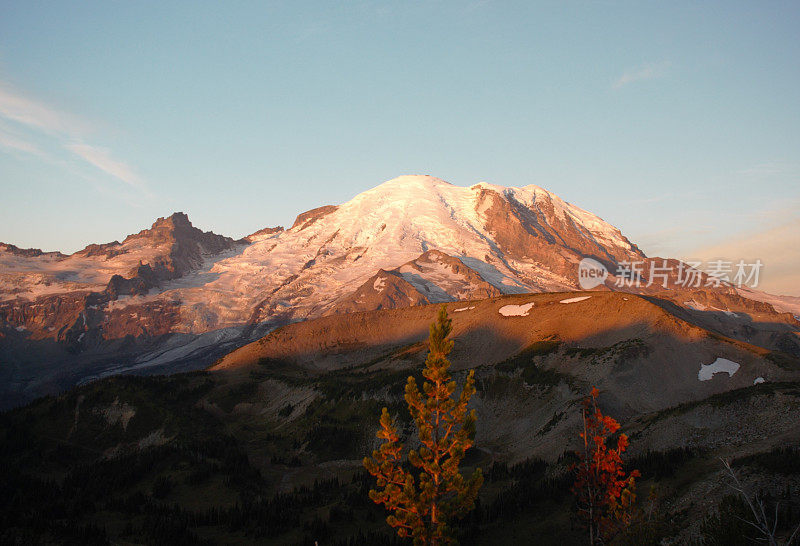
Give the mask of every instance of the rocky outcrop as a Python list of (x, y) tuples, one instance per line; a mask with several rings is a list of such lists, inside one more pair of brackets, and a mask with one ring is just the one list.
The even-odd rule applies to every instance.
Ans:
[(7, 252), (12, 255), (31, 258), (32, 257), (42, 257), (65, 258), (68, 256), (59, 252), (45, 252), (40, 249), (33, 248), (23, 249), (11, 244), (0, 242), (0, 252)]
[(112, 258), (118, 255), (125, 253), (125, 249), (122, 248), (122, 244), (117, 241), (112, 241), (114, 242), (103, 244), (90, 244), (80, 251), (76, 252), (74, 255), (88, 257), (103, 257), (107, 259)]
[(8, 301), (0, 302), (0, 324), (4, 324), (33, 340), (44, 339), (51, 339), (61, 342), (69, 341), (73, 336), (69, 332), (74, 332), (85, 325), (88, 327), (93, 314), (97, 309), (97, 295), (90, 292), (74, 292), (67, 294), (40, 298), (34, 301)]
[(284, 231), (283, 226), (277, 226), (275, 227), (267, 227), (259, 230), (243, 238), (241, 241), (247, 243), (251, 243), (256, 241), (281, 232)]
[(487, 232), (491, 233), (498, 246), (506, 257), (521, 260), (533, 259), (551, 271), (566, 277), (574, 274), (576, 262), (585, 257), (592, 257), (613, 271), (620, 261), (645, 260), (645, 255), (616, 229), (606, 225), (593, 232), (587, 224), (580, 224), (566, 212), (566, 204), (555, 196), (543, 190), (534, 192), (534, 202), (530, 206), (523, 205), (513, 194), (502, 195), (492, 188), (473, 187), (478, 193), (476, 208), (485, 210)]
[(502, 291), (487, 281), (477, 272), (465, 264), (459, 259), (438, 250), (434, 249), (427, 251), (414, 260), (408, 262), (397, 268), (396, 272), (413, 285), (432, 302), (436, 302), (483, 299), (502, 295)]
[(158, 257), (153, 263), (149, 264), (156, 276), (161, 280), (167, 280), (180, 277), (185, 273), (202, 265), (204, 255), (214, 255), (231, 248), (237, 243), (231, 238), (200, 230), (193, 226), (184, 212), (177, 212), (168, 217), (157, 219), (151, 228), (127, 237), (122, 245), (133, 242), (152, 247), (167, 246), (168, 252)]
[(428, 250), (419, 257), (391, 270), (381, 269), (352, 293), (336, 302), (330, 312), (335, 314), (398, 308), (433, 303), (483, 299), (503, 295), (500, 290), (486, 281), (475, 271), (456, 258), (437, 250)]
[(325, 216), (335, 211), (338, 207), (334, 205), (326, 205), (302, 213), (298, 215), (290, 229), (294, 229), (299, 227), (299, 230), (303, 230)]
[(351, 294), (337, 302), (330, 313), (339, 314), (386, 309), (393, 309), (413, 306), (430, 303), (428, 299), (418, 291), (415, 287), (405, 280), (396, 272), (381, 269), (376, 275), (368, 280)]
[(146, 295), (151, 289), (159, 286), (159, 280), (156, 273), (149, 264), (140, 264), (132, 277), (126, 278), (120, 275), (114, 275), (110, 280), (105, 291), (112, 300), (118, 299), (121, 296), (126, 295), (130, 296), (141, 295)]

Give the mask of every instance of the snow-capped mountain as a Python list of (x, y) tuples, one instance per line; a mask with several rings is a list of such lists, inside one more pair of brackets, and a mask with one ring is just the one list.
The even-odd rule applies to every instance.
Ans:
[[(165, 289), (177, 296), (198, 316), (184, 322), (185, 331), (194, 332), (208, 328), (198, 317), (214, 316), (218, 326), (232, 326), (247, 321), (258, 323), (280, 316), (290, 321), (331, 313), (340, 299), (348, 296), (381, 269), (391, 270), (416, 259), (429, 250), (437, 250), (458, 260), (472, 272), (473, 284), (489, 284), (504, 293), (538, 292), (576, 287), (575, 266), (583, 256), (594, 256), (608, 264), (645, 257), (614, 226), (538, 187), (511, 188), (482, 184), (462, 188), (429, 176), (403, 176), (387, 182), (339, 206), (328, 206), (301, 214), (290, 229), (257, 237), (240, 254), (215, 262), (209, 271), (182, 278)], [(424, 276), (407, 274), (405, 280), (418, 287)], [(441, 274), (459, 276), (457, 271)]]
[(577, 264), (584, 256), (593, 258), (612, 270), (621, 262), (649, 260), (613, 225), (537, 186), (506, 187), (483, 183), (463, 188), (429, 176), (403, 176), (384, 183), (338, 206), (329, 205), (302, 213), (290, 228), (264, 228), (239, 241), (194, 228), (183, 212), (159, 219), (151, 227), (120, 242), (91, 246), (70, 256), (0, 244), (0, 383), (4, 390), (36, 394), (84, 379), (131, 369), (201, 367), (231, 348), (238, 346), (281, 324), (318, 316), (529, 292), (565, 291), (577, 289)]

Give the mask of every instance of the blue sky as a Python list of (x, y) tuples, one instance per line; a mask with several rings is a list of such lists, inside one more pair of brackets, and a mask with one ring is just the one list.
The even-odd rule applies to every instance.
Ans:
[[(573, 3), (551, 2), (171, 2), (0, 2), (0, 242), (73, 252), (89, 243), (119, 239), (178, 209), (187, 212), (197, 227), (239, 237), (265, 226), (290, 224), (297, 213), (323, 204), (338, 203), (399, 174), (431, 174), (462, 186), (484, 181), (505, 185), (538, 184), (616, 225), (649, 254), (685, 257), (764, 250), (765, 276), (775, 263), (774, 291), (800, 294), (800, 164), (800, 2), (617, 2)], [(781, 244), (769, 251), (759, 241), (777, 239)]]

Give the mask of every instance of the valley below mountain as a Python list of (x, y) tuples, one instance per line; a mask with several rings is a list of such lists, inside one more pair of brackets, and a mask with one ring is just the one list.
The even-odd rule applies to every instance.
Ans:
[[(74, 526), (62, 531), (27, 524), (29, 533), (101, 533), (115, 541), (146, 542), (166, 532), (183, 541), (302, 544), (322, 539), (329, 544), (392, 544), (380, 511), (365, 495), (373, 481), (361, 469), (361, 457), (377, 446), (375, 435), (380, 407), (389, 407), (407, 439), (412, 431), (403, 399), (405, 378), (419, 375), (426, 352), (427, 329), (439, 306), (417, 306), (322, 317), (284, 326), (222, 358), (206, 371), (152, 377), (112, 376), (3, 414), (4, 483), (20, 493), (4, 501), (4, 526), (16, 527), (33, 504), (50, 514), (73, 513)], [(475, 370), (478, 390), (471, 404), (479, 414), (475, 445), (466, 461), (467, 468), (481, 466), (488, 478), (476, 512), (462, 532), (462, 544), (514, 543), (536, 533), (541, 544), (580, 543), (580, 530), (570, 523), (570, 452), (577, 448), (581, 399), (593, 385), (599, 387), (603, 409), (618, 418), (631, 439), (629, 467), (641, 469), (640, 495), (657, 490), (649, 509), (656, 515), (641, 531), (682, 544), (715, 526), (710, 518), (729, 491), (719, 458), (731, 459), (750, 485), (784, 500), (783, 518), (798, 513), (800, 422), (800, 360), (778, 350), (771, 350), (707, 329), (666, 299), (615, 292), (567, 292), (503, 296), (445, 304), (453, 322), (453, 374), (461, 383), (467, 370)], [(19, 461), (25, 473), (8, 472)]]

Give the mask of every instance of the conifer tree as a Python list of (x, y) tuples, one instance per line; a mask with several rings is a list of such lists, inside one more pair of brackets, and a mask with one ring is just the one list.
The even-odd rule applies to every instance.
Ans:
[(598, 390), (593, 387), (589, 395), (584, 398), (582, 407), (583, 431), (580, 435), (581, 447), (577, 453), (579, 461), (571, 467), (577, 474), (572, 490), (577, 497), (578, 509), (588, 528), (590, 545), (601, 544), (630, 524), (632, 511), (635, 500), (635, 478), (640, 476), (639, 470), (634, 470), (626, 475), (621, 457), (629, 443), (626, 434), (619, 434), (615, 448), (610, 448), (606, 443), (609, 437), (617, 432), (621, 425), (610, 416), (603, 415), (597, 405)]
[(403, 463), (403, 448), (397, 430), (387, 408), (383, 408), (377, 436), (385, 441), (369, 458), (363, 460), (364, 467), (377, 479), (378, 489), (370, 491), (370, 497), (376, 504), (383, 504), (391, 513), (387, 518), (387, 523), (396, 529), (400, 537), (412, 537), (416, 545), (439, 545), (455, 543), (451, 522), (462, 517), (473, 508), (483, 477), (479, 467), (467, 480), (459, 471), (459, 464), (474, 441), (476, 418), (475, 411), (467, 411), (468, 401), (475, 392), (474, 371), (469, 372), (464, 386), (458, 398), (452, 397), (457, 388), (448, 371), (450, 364), (446, 357), (453, 347), (453, 341), (446, 338), (453, 329), (444, 305), (440, 308), (436, 321), (430, 326), (429, 351), (423, 372), (426, 380), (423, 385), (424, 396), (419, 390), (415, 379), (409, 376), (405, 391), (405, 399), (418, 433), (420, 448), (407, 452), (410, 466)]

